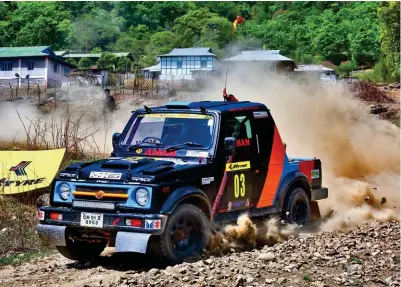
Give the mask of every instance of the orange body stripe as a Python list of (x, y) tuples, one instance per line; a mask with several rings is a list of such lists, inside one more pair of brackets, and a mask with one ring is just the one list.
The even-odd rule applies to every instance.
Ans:
[(278, 187), (283, 171), (285, 155), (285, 151), (284, 146), (277, 128), (275, 125), (274, 129), (274, 133), (272, 149), (266, 178), (261, 195), (257, 204), (257, 208), (260, 208), (270, 206), (273, 204), (275, 194), (276, 194)]
[(306, 161), (304, 162), (300, 162), (299, 165), (299, 171), (302, 172), (308, 179), (310, 183), (312, 181), (312, 177), (311, 173), (314, 168), (314, 161)]
[[(128, 195), (126, 194), (115, 194), (105, 193), (104, 192), (103, 197), (114, 198), (128, 198)], [(96, 193), (94, 192), (84, 192), (77, 191), (73, 192), (73, 195), (88, 196), (96, 196)]]

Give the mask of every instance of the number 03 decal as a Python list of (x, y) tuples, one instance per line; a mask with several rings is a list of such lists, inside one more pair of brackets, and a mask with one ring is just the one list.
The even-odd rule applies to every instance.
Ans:
[(239, 174), (235, 174), (234, 179), (234, 194), (235, 198), (238, 198), (239, 196), (244, 197), (246, 193), (245, 180), (245, 175), (243, 174), (237, 175)]

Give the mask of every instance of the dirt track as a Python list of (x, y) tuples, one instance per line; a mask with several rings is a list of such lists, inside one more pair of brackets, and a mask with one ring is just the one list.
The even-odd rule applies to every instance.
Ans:
[(158, 269), (154, 268), (154, 263), (141, 256), (119, 256), (107, 252), (96, 262), (84, 265), (77, 264), (57, 254), (17, 266), (8, 266), (0, 269), (0, 286), (400, 286), (400, 259), (399, 222), (372, 222), (346, 233), (328, 232), (295, 237), (281, 244), (247, 252), (236, 252), (220, 257), (211, 257), (197, 260), (172, 267)]

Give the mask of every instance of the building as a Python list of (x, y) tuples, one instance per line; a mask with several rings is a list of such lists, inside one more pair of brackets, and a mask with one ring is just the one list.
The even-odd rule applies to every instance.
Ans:
[(142, 69), (143, 74), (145, 79), (159, 79), (161, 72), (161, 64), (159, 63), (153, 66)]
[(61, 58), (57, 57), (53, 50), (48, 46), (35, 46), (31, 47), (0, 47), (0, 85), (11, 86), (18, 86), (20, 87), (29, 84), (50, 87), (60, 86), (64, 83), (69, 81), (69, 76), (70, 70), (75, 67)]
[[(60, 57), (64, 58), (65, 60), (70, 59), (74, 59), (77, 63), (83, 58), (87, 58), (92, 59), (93, 63), (96, 63), (99, 58), (101, 57), (102, 53), (78, 53), (67, 51), (56, 51), (55, 54)], [(116, 53), (112, 52), (117, 58), (124, 57), (126, 57), (132, 61), (133, 57), (131, 53), (127, 52), (120, 52)]]
[(298, 65), (298, 66), (295, 70), (296, 74), (304, 74), (311, 75), (318, 79), (322, 81), (329, 82), (336, 82), (338, 78), (336, 73), (334, 69), (328, 68), (322, 65)]
[(213, 54), (211, 48), (179, 48), (174, 50), (167, 54), (160, 55), (160, 79), (177, 80), (192, 80), (198, 77), (204, 77), (213, 76), (218, 70), (218, 63), (216, 55)]
[(282, 73), (286, 74), (294, 71), (296, 67), (295, 62), (291, 59), (281, 55), (279, 50), (256, 50), (252, 51), (243, 51), (238, 55), (229, 58), (224, 60), (224, 62), (228, 62), (232, 68), (236, 67), (239, 68), (238, 71), (243, 71), (244, 73), (248, 73), (251, 71), (258, 71), (258, 69), (269, 72)]

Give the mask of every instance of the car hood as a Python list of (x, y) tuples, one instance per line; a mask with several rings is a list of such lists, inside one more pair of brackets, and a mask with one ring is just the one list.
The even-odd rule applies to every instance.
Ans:
[(68, 167), (59, 173), (59, 178), (90, 181), (106, 183), (121, 182), (131, 182), (154, 183), (165, 180), (167, 178), (178, 180), (182, 177), (183, 179), (193, 175), (193, 169), (206, 168), (207, 164), (194, 159), (168, 158), (136, 157), (127, 158), (119, 157), (110, 158), (88, 163), (73, 164)]

